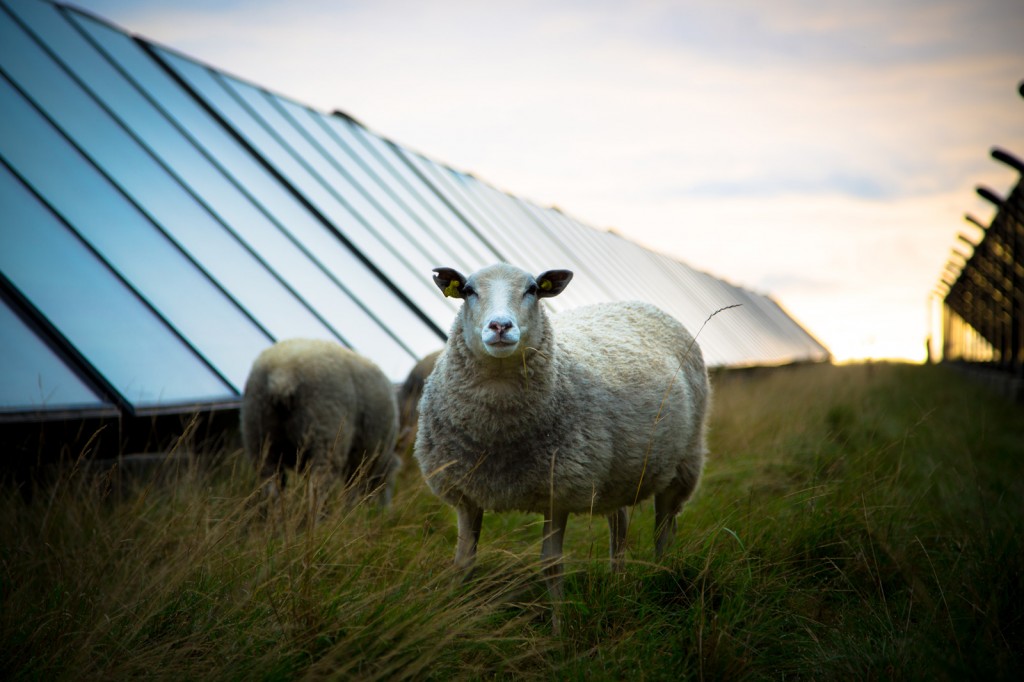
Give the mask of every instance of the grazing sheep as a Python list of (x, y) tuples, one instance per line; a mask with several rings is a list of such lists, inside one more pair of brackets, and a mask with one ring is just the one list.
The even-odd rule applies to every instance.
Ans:
[(549, 319), (539, 301), (562, 292), (573, 276), (568, 270), (551, 270), (535, 277), (508, 264), (496, 264), (467, 277), (449, 268), (437, 268), (434, 281), (445, 294), (463, 300), (445, 347), (424, 390), (414, 454), (431, 489), (456, 509), (459, 526), (455, 563), (468, 571), (474, 560), (484, 510), (517, 510), (544, 514), (543, 556), (549, 591), (556, 604), (561, 597), (561, 552), (569, 513), (606, 514), (610, 528), (612, 569), (621, 571), (625, 548), (627, 507), (654, 495), (656, 520), (656, 554), (660, 557), (674, 537), (677, 513), (696, 488), (705, 457), (705, 426), (710, 389), (701, 351), (690, 333), (676, 320), (652, 305), (636, 302), (589, 305)]
[(426, 381), (434, 367), (441, 350), (440, 349), (425, 356), (414, 366), (403, 384), (398, 390), (397, 397), (399, 412), (399, 434), (396, 449), (398, 453), (405, 455), (411, 452), (415, 441), (419, 414), (418, 405)]
[(274, 486), (283, 486), (285, 468), (302, 469), (308, 465), (318, 486), (341, 478), (358, 495), (379, 494), (382, 505), (390, 501), (395, 474), (402, 461), (393, 453), (397, 430), (397, 404), (392, 383), (372, 361), (333, 342), (309, 339), (291, 339), (277, 343), (263, 351), (254, 362), (246, 383), (241, 412), (242, 439), (245, 452), (260, 466), (263, 477), (274, 477)]

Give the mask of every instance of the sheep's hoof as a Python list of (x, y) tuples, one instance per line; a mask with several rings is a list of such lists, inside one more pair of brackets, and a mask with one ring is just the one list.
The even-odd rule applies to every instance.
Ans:
[(474, 565), (470, 564), (464, 564), (457, 562), (454, 564), (456, 576), (454, 582), (461, 584), (466, 584), (471, 581), (474, 573)]

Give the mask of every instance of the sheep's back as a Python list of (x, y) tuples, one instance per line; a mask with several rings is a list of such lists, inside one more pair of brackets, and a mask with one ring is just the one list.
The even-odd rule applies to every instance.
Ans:
[(243, 401), (243, 431), (248, 433), (246, 440), (254, 444), (267, 436), (289, 449), (309, 445), (314, 456), (332, 456), (347, 459), (349, 452), (391, 449), (397, 432), (397, 406), (390, 381), (371, 361), (332, 342), (310, 339), (291, 339), (276, 344), (265, 350), (255, 361), (248, 380)]
[(700, 349), (682, 324), (653, 305), (639, 302), (618, 302), (580, 307), (560, 314), (552, 319), (564, 358), (570, 359), (564, 371), (573, 375), (568, 383), (576, 387), (575, 402), (588, 405), (600, 427), (589, 430), (607, 433), (610, 451), (594, 455), (609, 457), (606, 486), (602, 493), (609, 506), (631, 503), (639, 493), (640, 500), (669, 483), (684, 457), (703, 457), (702, 437), (708, 390), (707, 377)]
[(599, 370), (604, 386), (618, 394), (624, 390), (626, 397), (637, 388), (655, 382), (663, 382), (681, 369), (702, 371), (704, 367), (701, 351), (692, 336), (680, 322), (655, 306), (641, 302), (617, 302), (584, 306), (561, 313), (552, 319), (558, 341), (578, 363)]

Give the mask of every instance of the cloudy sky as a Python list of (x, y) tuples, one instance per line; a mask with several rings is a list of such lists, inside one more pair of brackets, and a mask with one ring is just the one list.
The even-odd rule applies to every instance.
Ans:
[(995, 209), (974, 194), (979, 183), (1007, 195), (1018, 179), (1012, 170), (988, 157), (994, 145), (1024, 157), (1024, 102), (1017, 89), (1024, 77), (1024, 0), (629, 0), (472, 1), (468, 0), (289, 0), (79, 0), (75, 3), (124, 28), (324, 111), (343, 110), (385, 137), (542, 205), (556, 205), (594, 227), (607, 228), (731, 282), (773, 296), (832, 350), (838, 360), (878, 357), (923, 360), (930, 296), (959, 232), (979, 238), (962, 216), (969, 212), (988, 224)]

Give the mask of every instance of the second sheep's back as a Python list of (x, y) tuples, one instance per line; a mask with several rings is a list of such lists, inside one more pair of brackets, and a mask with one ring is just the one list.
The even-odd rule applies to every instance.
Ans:
[(394, 451), (398, 428), (398, 410), (393, 385), (380, 368), (369, 359), (334, 342), (314, 339), (289, 339), (277, 343), (263, 351), (255, 361), (246, 383), (241, 413), (242, 440), (246, 453), (257, 465), (262, 475), (283, 487), (287, 469), (308, 469), (321, 486), (342, 482), (359, 496), (378, 495), (382, 503), (390, 502), (395, 474), (402, 463)]

